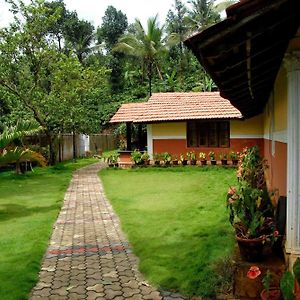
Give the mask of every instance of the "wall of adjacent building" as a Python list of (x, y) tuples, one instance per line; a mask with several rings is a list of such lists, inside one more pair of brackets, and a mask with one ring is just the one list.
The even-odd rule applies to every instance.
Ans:
[(247, 120), (230, 120), (230, 147), (226, 148), (208, 147), (187, 147), (187, 124), (185, 121), (179, 122), (167, 122), (148, 124), (147, 130), (148, 136), (148, 151), (151, 153), (155, 153), (168, 152), (174, 155), (180, 155), (181, 153), (185, 153), (189, 151), (202, 152), (208, 153), (213, 150), (216, 154), (216, 158), (218, 159), (220, 153), (228, 153), (231, 151), (240, 151), (246, 146), (250, 147), (256, 145), (258, 145), (262, 150), (264, 146), (263, 139), (263, 120), (262, 116)]

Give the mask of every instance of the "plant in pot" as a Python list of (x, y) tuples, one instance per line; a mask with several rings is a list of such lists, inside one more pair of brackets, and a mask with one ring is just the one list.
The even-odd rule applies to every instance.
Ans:
[(201, 165), (206, 165), (207, 164), (206, 153), (202, 152), (200, 152), (199, 155), (199, 157)]
[(150, 161), (150, 155), (146, 152), (148, 151), (144, 151), (142, 154), (141, 158), (144, 165), (149, 165)]
[(191, 152), (187, 152), (187, 156), (189, 160), (191, 166), (192, 165), (196, 165), (197, 161), (196, 154), (194, 151), (189, 151)]
[(139, 150), (135, 149), (131, 154), (131, 159), (137, 167), (138, 166), (143, 164), (142, 156), (142, 154)]
[(184, 154), (182, 154), (181, 152), (180, 157), (181, 164), (185, 166), (186, 164), (187, 166), (187, 160)]
[(119, 155), (118, 153), (114, 151), (115, 152), (111, 152), (106, 158), (107, 164), (108, 162), (109, 167), (117, 167), (118, 165), (118, 161)]
[(172, 164), (174, 165), (178, 165), (178, 157), (176, 154), (172, 156)]
[(172, 157), (170, 153), (167, 152), (163, 153), (163, 154), (162, 158), (165, 166), (170, 166), (172, 159)]
[(238, 188), (230, 187), (227, 196), (227, 206), (229, 210), (229, 220), (235, 230), (236, 238), (242, 258), (248, 261), (258, 261), (263, 259), (263, 251), (264, 247), (270, 245), (278, 237), (278, 232), (276, 229), (274, 218), (275, 208), (272, 204), (266, 185), (264, 174), (266, 167), (266, 161), (260, 157), (258, 146), (251, 148), (245, 148), (242, 153), (237, 172), (238, 180)]
[(220, 156), (221, 164), (223, 165), (227, 165), (227, 160), (228, 156), (227, 153), (220, 153), (219, 158)]
[(214, 151), (210, 151), (208, 155), (210, 158), (211, 165), (216, 165), (215, 154), (215, 152)]
[(162, 156), (161, 153), (154, 153), (153, 156), (154, 164), (157, 166), (159, 166), (161, 161)]
[(230, 158), (232, 161), (232, 165), (236, 165), (238, 164), (239, 156), (239, 152), (231, 151), (230, 154)]
[(281, 295), (280, 288), (278, 287), (271, 286), (272, 279), (272, 275), (270, 271), (268, 269), (267, 271), (264, 277), (263, 277), (262, 281), (264, 288), (261, 293), (260, 295), (262, 300), (277, 300), (281, 299)]

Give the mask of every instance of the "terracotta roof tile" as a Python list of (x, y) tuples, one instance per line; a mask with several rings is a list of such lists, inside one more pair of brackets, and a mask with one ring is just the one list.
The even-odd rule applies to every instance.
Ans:
[(231, 105), (229, 101), (220, 96), (219, 92), (190, 92), (188, 93), (156, 93), (151, 96), (148, 102), (142, 103), (123, 104), (113, 117), (110, 122), (128, 122), (145, 123), (165, 121), (171, 121), (197, 119), (219, 119), (242, 118), (241, 113), (236, 108)]

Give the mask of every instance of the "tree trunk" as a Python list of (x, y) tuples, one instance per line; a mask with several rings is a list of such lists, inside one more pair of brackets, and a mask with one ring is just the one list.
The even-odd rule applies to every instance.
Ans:
[(74, 127), (73, 129), (73, 141), (72, 139), (73, 143), (73, 159), (75, 162), (77, 157), (76, 152), (76, 133)]
[(148, 68), (148, 72), (149, 86), (149, 92), (151, 98), (152, 95), (152, 62), (149, 62)]
[(20, 161), (16, 161), (16, 173), (17, 175), (21, 175), (22, 174), (21, 170)]
[(54, 138), (51, 132), (47, 131), (45, 133), (47, 137), (49, 148), (49, 164), (51, 165), (55, 165), (56, 161), (56, 154), (54, 144)]

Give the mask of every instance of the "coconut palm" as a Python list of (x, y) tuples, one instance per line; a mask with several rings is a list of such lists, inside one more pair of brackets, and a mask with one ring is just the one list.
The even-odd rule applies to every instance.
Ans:
[(0, 135), (0, 165), (6, 165), (10, 163), (16, 163), (16, 173), (19, 174), (21, 173), (20, 163), (26, 161), (34, 161), (38, 162), (42, 166), (46, 165), (46, 159), (39, 153), (31, 150), (21, 145), (21, 146), (16, 145), (16, 141), (20, 140), (24, 136), (38, 133), (42, 128), (38, 125), (36, 123), (24, 121), (20, 121), (14, 126), (5, 126), (3, 131)]
[(215, 0), (191, 0), (187, 2), (191, 5), (191, 10), (189, 15), (186, 19), (186, 21), (189, 25), (190, 29), (193, 31), (200, 31), (220, 21), (220, 16), (218, 12), (216, 11), (216, 7), (214, 4)]
[(148, 19), (147, 24), (147, 30), (144, 29), (140, 21), (141, 20), (136, 19), (134, 26), (134, 32), (125, 34), (121, 36), (118, 42), (112, 50), (139, 58), (141, 60), (143, 71), (146, 67), (149, 83), (149, 92), (151, 97), (152, 91), (152, 82), (153, 72), (155, 68), (158, 73), (159, 77), (162, 79), (159, 67), (158, 60), (160, 56), (165, 50), (165, 46), (162, 41), (163, 31), (163, 27), (159, 27), (157, 20), (157, 16)]

